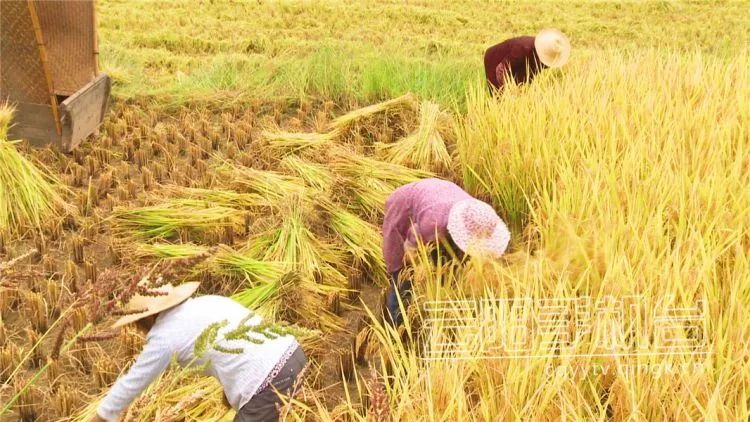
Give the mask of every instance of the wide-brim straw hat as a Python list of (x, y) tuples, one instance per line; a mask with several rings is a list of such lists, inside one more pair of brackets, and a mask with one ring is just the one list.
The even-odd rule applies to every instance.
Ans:
[(540, 61), (545, 65), (552, 68), (560, 67), (567, 63), (571, 52), (571, 46), (569, 40), (563, 33), (556, 29), (548, 28), (541, 31), (535, 36), (534, 46)]
[(464, 252), (469, 255), (488, 255), (494, 257), (499, 257), (503, 255), (510, 241), (510, 233), (506, 225), (489, 204), (476, 199), (468, 199), (454, 203), (449, 212), (447, 230), (455, 244)]
[(170, 284), (166, 284), (158, 288), (152, 289), (150, 291), (162, 293), (157, 296), (144, 296), (136, 293), (125, 306), (125, 312), (131, 312), (141, 310), (145, 311), (123, 316), (114, 323), (112, 328), (118, 328), (134, 322), (146, 317), (165, 311), (180, 304), (189, 298), (198, 288), (200, 284), (199, 282), (189, 282), (174, 286)]

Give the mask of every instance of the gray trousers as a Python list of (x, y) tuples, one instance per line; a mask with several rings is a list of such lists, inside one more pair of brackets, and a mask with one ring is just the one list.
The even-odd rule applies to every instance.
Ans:
[(301, 347), (298, 347), (275, 378), (271, 381), (267, 387), (253, 396), (250, 401), (243, 406), (237, 413), (233, 422), (275, 422), (279, 420), (279, 410), (283, 403), (278, 394), (288, 396), (295, 384), (300, 373), (307, 363), (307, 359)]

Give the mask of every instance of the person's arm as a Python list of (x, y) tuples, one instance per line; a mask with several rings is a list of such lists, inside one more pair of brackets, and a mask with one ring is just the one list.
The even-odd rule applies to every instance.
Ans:
[(401, 191), (397, 190), (386, 202), (383, 226), (383, 254), (387, 269), (391, 273), (399, 270), (403, 267), (404, 253), (405, 253), (404, 244), (410, 225), (410, 209), (408, 205), (408, 198), (405, 198)]
[(501, 90), (504, 86), (506, 78), (508, 75), (509, 67), (507, 62), (501, 62), (495, 67), (495, 72), (497, 83), (497, 90)]
[(98, 408), (97, 415), (91, 422), (107, 421), (112, 422), (117, 421), (119, 414), (130, 405), (135, 398), (143, 391), (169, 366), (172, 354), (169, 345), (155, 338), (150, 338), (143, 350), (133, 365), (126, 374), (118, 379)]

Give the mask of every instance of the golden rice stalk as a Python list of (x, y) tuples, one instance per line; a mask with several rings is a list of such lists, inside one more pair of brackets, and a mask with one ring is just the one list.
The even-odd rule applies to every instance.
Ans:
[(334, 181), (334, 175), (327, 169), (323, 165), (307, 161), (295, 156), (290, 155), (281, 160), (280, 164), (283, 169), (293, 173), (302, 179), (309, 186), (322, 191), (327, 191), (332, 185)]
[(161, 239), (175, 236), (182, 230), (195, 233), (206, 232), (221, 227), (240, 225), (244, 222), (244, 212), (236, 209), (209, 203), (205, 201), (186, 199), (174, 199), (159, 205), (132, 209), (116, 208), (113, 212), (112, 228), (115, 233), (129, 237), (144, 239)]
[(344, 131), (354, 124), (365, 119), (384, 112), (402, 109), (415, 109), (417, 104), (416, 98), (412, 93), (408, 93), (402, 96), (352, 111), (337, 118), (330, 122), (329, 129), (341, 132)]
[(82, 396), (80, 392), (69, 386), (57, 389), (53, 397), (53, 406), (56, 416), (63, 419), (67, 419), (75, 410), (80, 402)]
[(93, 363), (91, 375), (94, 384), (100, 389), (104, 389), (113, 383), (116, 379), (120, 371), (119, 372), (118, 364), (110, 357), (106, 354), (103, 354)]
[(48, 329), (48, 306), (42, 295), (31, 291), (22, 291), (23, 295), (23, 313), (25, 318), (37, 332), (43, 333)]
[(0, 347), (0, 382), (5, 383), (8, 381), (15, 368), (21, 363), (21, 352), (16, 344), (9, 342), (6, 346)]
[(205, 254), (208, 252), (208, 248), (204, 246), (189, 244), (175, 244), (161, 243), (149, 244), (141, 243), (136, 246), (137, 253), (142, 256), (150, 256), (165, 259), (183, 259)]
[(72, 211), (72, 207), (66, 203), (62, 196), (68, 191), (41, 163), (34, 164), (23, 156), (7, 138), (8, 124), (14, 111), (6, 105), (0, 105), (0, 230), (13, 235), (19, 235), (28, 229), (34, 229), (41, 230), (43, 223)]
[(420, 124), (416, 131), (398, 142), (388, 144), (380, 143), (376, 145), (376, 149), (382, 158), (390, 162), (437, 173), (444, 173), (452, 168), (452, 160), (440, 131), (441, 127), (448, 117), (442, 112), (438, 104), (428, 101), (423, 101), (420, 106)]
[(281, 131), (277, 132), (265, 131), (262, 134), (269, 149), (278, 155), (292, 154), (308, 150), (318, 150), (329, 147), (335, 140), (338, 135), (336, 131), (325, 133), (298, 133)]
[(34, 422), (38, 420), (42, 411), (42, 402), (43, 398), (41, 390), (36, 386), (32, 384), (26, 385), (31, 382), (20, 380), (16, 382), (15, 388), (15, 392), (18, 396), (16, 407), (22, 422)]

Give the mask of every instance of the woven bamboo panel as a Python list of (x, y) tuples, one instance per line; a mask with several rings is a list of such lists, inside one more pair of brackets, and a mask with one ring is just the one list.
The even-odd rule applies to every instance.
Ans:
[(78, 0), (58, 1), (36, 0), (35, 4), (47, 50), (55, 93), (61, 95), (71, 95), (95, 78), (96, 74), (95, 37), (94, 18), (94, 5), (92, 0)]
[(49, 93), (38, 46), (27, 1), (23, 0), (0, 0), (0, 99), (30, 103), (43, 104), (49, 104)]

